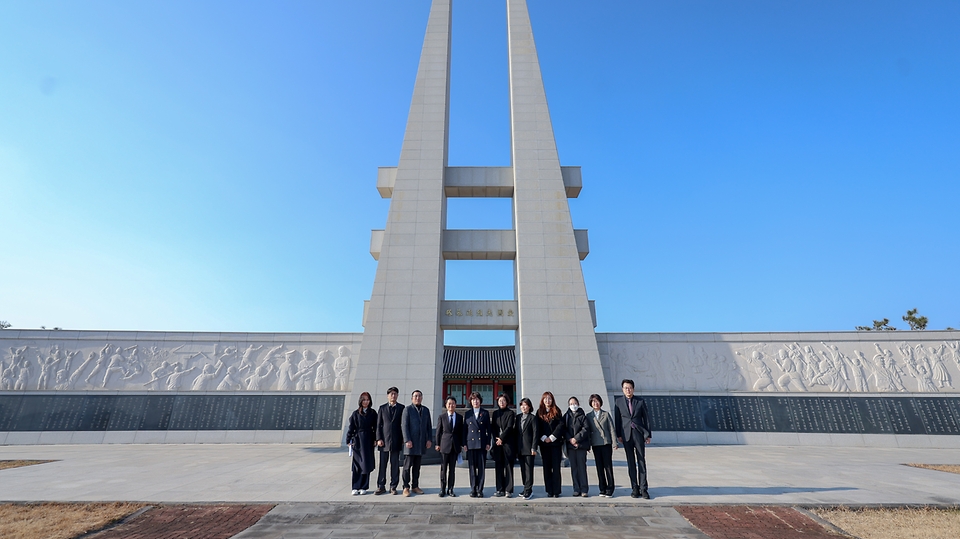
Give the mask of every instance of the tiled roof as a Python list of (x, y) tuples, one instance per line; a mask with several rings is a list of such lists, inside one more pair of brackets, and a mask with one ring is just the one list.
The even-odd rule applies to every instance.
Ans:
[(487, 347), (471, 347), (445, 346), (443, 360), (443, 375), (446, 379), (465, 377), (516, 377), (515, 346)]

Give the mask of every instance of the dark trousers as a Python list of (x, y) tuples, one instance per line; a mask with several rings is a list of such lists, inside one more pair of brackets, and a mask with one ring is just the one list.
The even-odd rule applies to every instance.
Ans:
[(380, 451), (380, 459), (377, 483), (378, 488), (384, 488), (386, 484), (387, 466), (389, 463), (390, 475), (390, 488), (395, 489), (398, 485), (400, 477), (400, 451)]
[(504, 492), (513, 493), (514, 487), (514, 459), (503, 453), (503, 452), (495, 453), (495, 468), (496, 488), (497, 492)]
[(363, 473), (359, 464), (355, 459), (352, 464), (352, 490), (368, 490), (369, 486), (370, 472)]
[(574, 449), (568, 451), (568, 455), (570, 466), (574, 494), (588, 493), (589, 487), (587, 476), (587, 449)]
[(470, 476), (470, 481), (471, 491), (478, 492), (482, 492), (484, 487), (485, 478), (486, 452), (484, 449), (468, 449), (467, 454)]
[[(403, 478), (403, 488), (419, 488), (419, 480), (421, 468), (422, 455), (406, 455), (404, 458), (402, 480)], [(411, 474), (412, 476), (412, 483), (411, 480)]]
[(559, 440), (555, 442), (546, 444), (541, 444), (541, 455), (543, 464), (543, 468), (545, 491), (547, 495), (561, 495), (561, 474), (560, 470), (563, 457), (562, 453), (563, 443)]
[(626, 454), (628, 466), (628, 471), (631, 483), (631, 488), (635, 491), (645, 492), (648, 488), (647, 479), (647, 472), (645, 460), (645, 444), (643, 438), (636, 440), (624, 441), (624, 447)]
[(523, 485), (523, 494), (527, 495), (531, 494), (534, 481), (535, 459), (535, 455), (521, 455), (519, 458), (521, 473), (521, 477)]
[(601, 494), (612, 495), (615, 488), (613, 473), (612, 453), (613, 451), (611, 443), (606, 445), (594, 446), (592, 448), (594, 455), (597, 470), (599, 490)]
[(440, 465), (440, 477), (441, 491), (453, 490), (455, 483), (455, 473), (459, 452), (455, 451), (450, 453), (440, 453), (441, 462)]

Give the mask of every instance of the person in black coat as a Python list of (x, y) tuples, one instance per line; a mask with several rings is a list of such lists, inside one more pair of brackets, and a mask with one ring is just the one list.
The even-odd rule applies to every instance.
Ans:
[(432, 420), (429, 408), (421, 404), (423, 396), (421, 390), (414, 390), (411, 395), (411, 404), (403, 409), (401, 421), (401, 428), (404, 444), (403, 450), (404, 458), (402, 478), (403, 478), (403, 496), (408, 497), (414, 494), (424, 494), (423, 490), (419, 488), (419, 480), (423, 453), (432, 447)]
[(537, 415), (539, 420), (540, 448), (542, 458), (545, 490), (548, 497), (559, 498), (561, 493), (561, 477), (560, 470), (562, 459), (562, 452), (564, 441), (564, 424), (562, 414), (555, 402), (553, 394), (548, 391), (542, 395)]
[(626, 453), (629, 474), (632, 490), (631, 496), (635, 498), (641, 497), (649, 500), (645, 454), (645, 445), (650, 443), (652, 437), (648, 413), (644, 400), (634, 394), (634, 381), (629, 379), (624, 379), (621, 384), (623, 397), (617, 397), (614, 412), (616, 434)]
[(369, 488), (369, 475), (375, 468), (374, 449), (376, 445), (376, 435), (377, 413), (371, 409), (372, 400), (369, 392), (362, 392), (359, 399), (359, 407), (351, 416), (348, 422), (346, 441), (352, 452), (352, 495), (363, 495)]
[(518, 457), (520, 464), (523, 490), (520, 496), (525, 499), (532, 497), (532, 490), (534, 479), (534, 473), (536, 452), (540, 438), (539, 429), (539, 420), (534, 413), (532, 402), (527, 398), (522, 398), (519, 405), (521, 413), (517, 414), (516, 420)]
[(470, 477), (471, 492), (470, 497), (483, 497), (483, 491), (485, 476), (486, 458), (491, 446), (490, 430), (491, 426), (490, 414), (482, 408), (482, 397), (479, 392), (472, 392), (469, 399), (472, 408), (467, 410), (464, 415), (465, 435)]
[(376, 495), (384, 494), (386, 490), (386, 474), (388, 463), (390, 468), (390, 493), (396, 495), (400, 477), (400, 459), (403, 449), (404, 443), (401, 424), (404, 405), (398, 403), (397, 399), (399, 391), (397, 387), (392, 387), (387, 390), (387, 402), (379, 408), (377, 416), (378, 418), (376, 431), (377, 445), (380, 451), (379, 468)]
[(574, 396), (568, 400), (568, 411), (564, 413), (565, 436), (566, 449), (569, 460), (573, 486), (574, 496), (587, 497), (589, 489), (586, 468), (587, 454), (591, 445), (591, 438), (590, 425), (586, 420), (586, 414), (579, 406), (579, 400)]
[(491, 428), (491, 436), (493, 440), (493, 457), (495, 461), (496, 491), (495, 495), (499, 497), (506, 496), (511, 498), (514, 488), (514, 465), (517, 453), (517, 430), (516, 426), (517, 416), (509, 407), (509, 397), (504, 393), (500, 393), (497, 400), (498, 409), (492, 413)]
[(457, 458), (463, 448), (465, 451), (464, 422), (463, 417), (456, 413), (456, 399), (448, 396), (445, 402), (446, 411), (439, 415), (436, 432), (436, 449), (440, 454), (441, 459), (440, 476), (441, 489), (439, 494), (440, 498), (446, 496), (457, 497), (454, 492)]

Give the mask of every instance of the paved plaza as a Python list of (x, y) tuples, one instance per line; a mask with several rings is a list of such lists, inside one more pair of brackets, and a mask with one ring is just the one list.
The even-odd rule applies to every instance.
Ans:
[[(136, 501), (166, 503), (197, 503), (220, 502), (272, 503), (299, 502), (412, 503), (439, 502), (439, 465), (424, 465), (421, 486), (427, 494), (409, 498), (387, 495), (354, 497), (350, 495), (350, 461), (345, 449), (298, 445), (168, 445), (78, 445), (0, 446), (0, 459), (56, 460), (50, 463), (0, 471), (0, 501)], [(647, 506), (671, 506), (681, 504), (781, 504), (785, 505), (880, 504), (960, 505), (960, 475), (905, 466), (904, 463), (955, 464), (960, 456), (952, 449), (923, 449), (743, 446), (652, 446), (648, 450), (651, 501), (631, 499), (624, 452), (615, 452), (616, 497), (611, 499), (596, 497), (596, 477), (592, 462), (588, 462), (592, 497), (575, 500), (582, 504), (626, 503)], [(572, 502), (569, 469), (563, 469), (565, 499), (544, 498), (540, 470), (532, 501), (491, 497), (494, 490), (492, 468), (487, 475), (486, 499), (470, 499), (467, 471), (459, 468), (457, 476), (458, 504), (562, 504)]]

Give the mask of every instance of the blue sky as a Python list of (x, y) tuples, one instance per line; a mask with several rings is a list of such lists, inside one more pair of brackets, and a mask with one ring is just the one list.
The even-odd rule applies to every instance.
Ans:
[[(361, 331), (362, 301), (370, 295), (376, 264), (368, 252), (370, 228), (383, 228), (389, 203), (375, 191), (376, 167), (396, 165), (430, 3), (425, 0), (233, 2), (13, 1), (0, 3), (0, 318), (22, 328), (230, 331)], [(597, 301), (599, 331), (844, 331), (886, 316), (904, 330), (900, 315), (914, 306), (930, 318), (930, 328), (960, 327), (960, 248), (960, 2), (736, 1), (603, 2), (528, 0), (562, 163), (583, 166), (584, 192), (570, 203), (576, 228), (590, 229), (591, 254), (583, 263), (589, 296)], [(509, 165), (505, 7), (501, 0), (459, 0), (454, 7), (450, 165)], [(512, 293), (509, 263), (450, 264), (447, 296), (496, 299)], [(456, 200), (450, 203), (450, 228), (509, 228), (508, 200)], [(503, 337), (474, 334), (450, 342), (492, 342)]]

